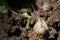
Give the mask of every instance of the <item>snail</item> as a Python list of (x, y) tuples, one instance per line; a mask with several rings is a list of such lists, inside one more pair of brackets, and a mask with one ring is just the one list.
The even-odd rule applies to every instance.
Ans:
[(38, 20), (36, 22), (33, 28), (35, 30), (33, 31), (39, 34), (44, 34), (48, 29), (46, 22), (40, 17), (37, 17)]

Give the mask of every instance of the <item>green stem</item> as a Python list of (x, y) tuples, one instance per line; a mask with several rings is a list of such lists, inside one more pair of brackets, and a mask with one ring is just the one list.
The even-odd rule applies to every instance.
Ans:
[(29, 16), (27, 12), (24, 12), (23, 15), (27, 18), (26, 29), (27, 29), (31, 28), (29, 27), (31, 16)]
[(27, 29), (31, 28), (29, 27), (30, 19), (27, 19), (26, 29)]

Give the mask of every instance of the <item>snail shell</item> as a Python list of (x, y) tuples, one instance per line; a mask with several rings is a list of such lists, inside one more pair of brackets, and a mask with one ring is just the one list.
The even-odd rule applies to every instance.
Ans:
[(37, 17), (38, 20), (36, 22), (33, 28), (35, 30), (33, 31), (39, 34), (44, 34), (48, 29), (47, 25), (43, 19), (39, 17)]

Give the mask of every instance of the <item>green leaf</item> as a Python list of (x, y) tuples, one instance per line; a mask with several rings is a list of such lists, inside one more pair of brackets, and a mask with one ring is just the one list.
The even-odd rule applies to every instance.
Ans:
[(9, 10), (5, 7), (7, 6), (0, 6), (0, 12), (5, 13)]
[(27, 18), (30, 19), (31, 18), (30, 14), (29, 16), (27, 12), (26, 12), (21, 15), (23, 15)]
[(16, 11), (21, 12), (23, 12), (21, 13), (27, 12), (31, 13), (32, 11), (29, 9), (23, 8), (21, 9)]

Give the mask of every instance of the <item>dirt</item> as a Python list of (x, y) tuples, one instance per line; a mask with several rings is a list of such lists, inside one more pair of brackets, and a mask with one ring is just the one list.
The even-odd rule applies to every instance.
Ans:
[[(42, 8), (45, 1), (43, 0), (37, 0), (36, 3), (36, 4), (38, 8), (38, 10), (35, 10), (33, 13), (33, 19), (31, 20), (30, 27), (27, 31), (25, 27), (26, 23), (26, 19), (23, 15), (22, 17), (20, 13), (15, 14), (9, 11), (7, 12), (9, 13), (4, 14), (0, 13), (0, 40), (60, 40), (60, 0), (49, 0), (51, 1), (47, 0), (49, 1), (46, 0), (46, 2), (48, 2), (50, 6), (46, 8), (48, 9), (46, 10), (45, 10)], [(42, 36), (36, 34), (33, 30), (34, 23), (36, 18), (34, 17), (39, 16), (45, 20), (47, 24), (49, 29), (48, 32), (47, 32)], [(37, 16), (34, 16), (35, 15)]]

